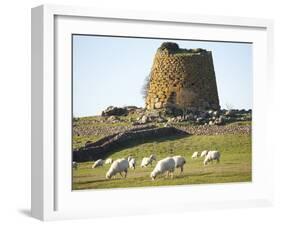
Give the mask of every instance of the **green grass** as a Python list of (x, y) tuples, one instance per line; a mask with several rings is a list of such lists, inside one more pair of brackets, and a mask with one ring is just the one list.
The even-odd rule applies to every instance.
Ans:
[(94, 142), (102, 138), (102, 136), (90, 135), (92, 136), (73, 136), (73, 149), (78, 149), (76, 148), (84, 147), (86, 142), (89, 141)]
[[(125, 157), (130, 155), (136, 158), (137, 162), (137, 167), (135, 171), (130, 169), (127, 178), (125, 179), (118, 175), (115, 179), (106, 180), (105, 175), (110, 166), (105, 164), (102, 168), (91, 169), (92, 162), (80, 163), (78, 169), (73, 171), (73, 189), (90, 189), (130, 187), (159, 186), (171, 185), (194, 184), (237, 182), (244, 182), (251, 181), (251, 161), (252, 157), (251, 148), (251, 135), (214, 135), (212, 136), (189, 136), (181, 138), (173, 137), (169, 139), (160, 139), (155, 142), (149, 142), (135, 146), (130, 147), (114, 153), (110, 157), (114, 159)], [(143, 168), (139, 166), (142, 158), (153, 153), (156, 154), (158, 160), (168, 156), (177, 155), (181, 155), (185, 157), (187, 161), (184, 169), (184, 173), (180, 175), (178, 168), (173, 179), (162, 176), (158, 177), (155, 181), (151, 181), (149, 175), (155, 165), (155, 161), (153, 167)], [(203, 159), (191, 160), (191, 156), (194, 151), (201, 151), (205, 149), (215, 149), (221, 151), (221, 160), (219, 164), (214, 163), (203, 167)]]
[(233, 125), (244, 126), (251, 126), (252, 124), (252, 122), (250, 121), (237, 121), (239, 122), (235, 122), (229, 123), (229, 125)]

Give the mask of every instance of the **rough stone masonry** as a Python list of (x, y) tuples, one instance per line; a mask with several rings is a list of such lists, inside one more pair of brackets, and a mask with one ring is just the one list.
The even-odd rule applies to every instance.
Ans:
[(179, 48), (178, 44), (170, 42), (164, 42), (157, 51), (154, 60), (150, 75), (148, 90), (146, 98), (146, 107), (148, 110), (153, 109), (159, 109), (171, 107), (181, 108), (185, 107), (191, 110), (220, 109), (217, 87), (215, 74), (212, 56), (212, 52), (201, 49), (183, 49)]

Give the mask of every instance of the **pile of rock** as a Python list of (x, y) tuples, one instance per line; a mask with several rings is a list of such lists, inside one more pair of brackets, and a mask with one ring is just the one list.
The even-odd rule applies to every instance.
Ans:
[[(150, 109), (150, 110), (133, 106), (120, 107), (116, 107), (110, 106), (102, 112), (102, 117), (98, 119), (94, 119), (93, 123), (98, 120), (98, 122), (117, 123), (125, 121), (130, 122), (132, 126), (139, 125), (159, 123), (166, 123), (168, 126), (174, 123), (189, 122), (198, 125), (224, 125), (231, 122), (242, 121), (250, 121), (252, 112), (251, 110), (239, 110), (235, 109), (227, 110), (223, 109), (219, 110), (189, 110), (184, 115), (181, 111), (169, 113), (166, 109)], [(86, 122), (79, 122), (80, 124), (85, 123), (89, 125), (90, 123), (84, 120)], [(75, 126), (79, 121), (74, 121)], [(127, 117), (120, 117), (122, 116), (129, 116)]]
[(236, 134), (251, 134), (251, 125), (249, 124), (238, 124), (234, 123), (236, 124), (226, 124), (225, 126), (213, 125), (212, 126), (206, 125), (183, 125), (179, 124), (175, 126), (175, 127), (185, 131), (193, 135), (217, 135)]
[(129, 106), (121, 107), (109, 106), (103, 111), (102, 112), (101, 116), (127, 116), (127, 115), (135, 112), (139, 112), (143, 110), (142, 108), (139, 108), (135, 106)]
[(247, 110), (210, 110), (208, 111), (191, 111), (184, 115), (181, 115), (173, 117), (168, 117), (167, 119), (167, 123), (169, 124), (174, 123), (187, 122), (191, 122), (200, 125), (223, 125), (229, 122), (242, 121), (252, 120), (251, 119), (251, 110), (245, 111)]
[(251, 119), (251, 110), (245, 111), (247, 110), (226, 110), (222, 109), (224, 110), (215, 110), (217, 111), (212, 110), (203, 112), (199, 112), (193, 116), (196, 123), (202, 125), (223, 125), (229, 122), (242, 121), (252, 120)]
[(107, 107), (104, 111), (103, 110), (101, 115), (104, 116), (118, 116), (127, 115), (128, 113), (127, 109), (123, 108), (116, 107), (112, 106)]
[(150, 123), (162, 123), (167, 121), (167, 119), (166, 118), (162, 116), (162, 112), (158, 110), (152, 110), (150, 111), (142, 112), (139, 117), (137, 117), (135, 122), (133, 122), (133, 125), (140, 125)]
[(117, 123), (121, 121), (119, 117), (112, 115), (113, 116), (109, 116), (107, 119), (107, 122), (112, 123)]

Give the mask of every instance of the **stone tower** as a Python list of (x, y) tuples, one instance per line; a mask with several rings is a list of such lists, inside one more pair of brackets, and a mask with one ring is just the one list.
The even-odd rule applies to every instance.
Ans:
[(146, 99), (146, 109), (158, 109), (171, 107), (182, 108), (186, 108), (191, 110), (220, 109), (217, 87), (212, 55), (211, 51), (207, 51), (203, 49), (180, 49), (176, 43), (168, 42), (164, 42), (157, 51), (154, 60), (150, 75), (150, 79)]

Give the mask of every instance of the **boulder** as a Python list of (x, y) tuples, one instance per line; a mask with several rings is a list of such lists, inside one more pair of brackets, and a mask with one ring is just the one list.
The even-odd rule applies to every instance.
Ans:
[(224, 124), (227, 120), (228, 119), (224, 116), (222, 114), (219, 118)]
[(218, 115), (219, 117), (219, 112), (218, 111), (214, 111), (213, 114), (213, 116), (217, 117)]
[(224, 117), (221, 117), (217, 118), (214, 122), (215, 125), (223, 125), (225, 122), (225, 118)]
[(160, 117), (160, 111), (158, 110), (149, 110), (151, 111), (146, 111), (145, 115), (149, 117), (154, 118)]
[(226, 116), (234, 116), (235, 114), (235, 110), (229, 109), (231, 110), (227, 110), (225, 113)]
[(201, 117), (198, 117), (196, 120), (197, 123), (201, 123), (205, 120)]
[(168, 119), (168, 123), (171, 123), (176, 122), (177, 119), (174, 117)]
[(167, 121), (167, 120), (161, 117), (157, 117), (159, 118), (156, 118), (156, 120), (158, 123), (162, 123)]
[(149, 119), (145, 114), (143, 117), (142, 115), (142, 119), (141, 117), (140, 121), (142, 124), (148, 123)]
[(122, 108), (110, 106), (111, 107), (106, 108), (104, 111), (103, 110), (101, 115), (104, 116), (124, 116), (128, 114), (128, 110), (126, 108)]
[(162, 108), (162, 103), (161, 102), (157, 102), (156, 104), (155, 102), (155, 108), (158, 109)]
[(185, 118), (181, 116), (177, 116), (176, 119), (177, 122), (182, 122), (184, 119)]
[(116, 116), (113, 115), (107, 118), (108, 123), (109, 122), (114, 122), (119, 121), (119, 118)]

